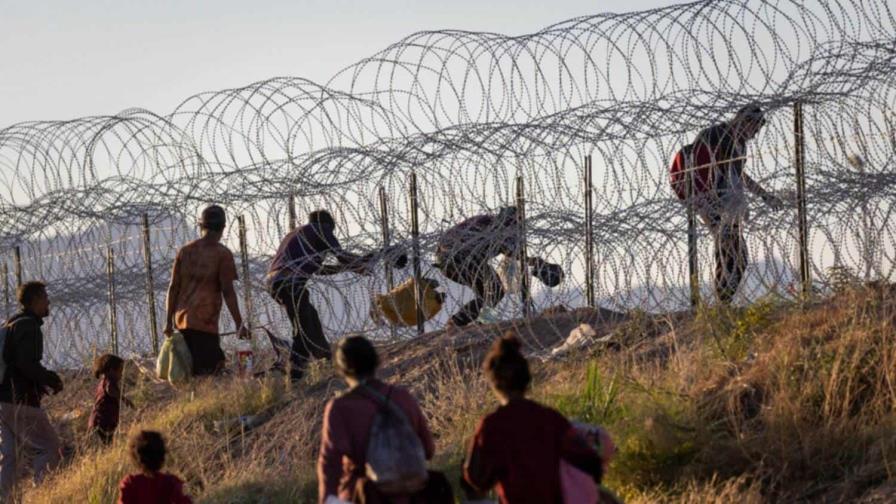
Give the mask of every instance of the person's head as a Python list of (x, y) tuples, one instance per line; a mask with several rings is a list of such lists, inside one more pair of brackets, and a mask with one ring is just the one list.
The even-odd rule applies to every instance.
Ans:
[(50, 302), (46, 290), (46, 284), (38, 281), (32, 281), (20, 285), (17, 290), (17, 299), (22, 308), (39, 317), (45, 317), (49, 315)]
[(735, 116), (732, 122), (740, 137), (745, 140), (752, 140), (766, 122), (763, 111), (758, 105), (750, 104), (740, 109)]
[(220, 206), (216, 205), (212, 205), (207, 207), (202, 211), (199, 222), (199, 225), (202, 230), (204, 235), (221, 236), (226, 226), (226, 211)]
[(335, 360), (338, 373), (350, 382), (359, 382), (373, 377), (379, 364), (379, 357), (372, 343), (363, 336), (351, 336), (340, 341), (337, 346), (335, 354)]
[(164, 439), (159, 432), (151, 431), (141, 431), (131, 439), (129, 446), (131, 456), (136, 465), (145, 473), (155, 473), (161, 470), (165, 460), (166, 451)]
[(519, 216), (519, 212), (516, 206), (508, 206), (504, 207), (501, 207), (498, 213), (497, 218), (498, 221), (505, 225), (511, 225), (515, 224), (518, 220)]
[(331, 214), (326, 210), (321, 209), (310, 212), (308, 219), (309, 224), (318, 229), (327, 226), (325, 227), (335, 228), (335, 220)]
[(110, 378), (120, 378), (124, 367), (124, 360), (121, 358), (113, 354), (103, 354), (95, 359), (93, 371), (96, 378), (100, 378), (103, 376)]
[(521, 353), (521, 343), (512, 332), (507, 332), (504, 336), (495, 341), (485, 359), (483, 366), (484, 371), (489, 382), (499, 399), (504, 402), (514, 397), (521, 397), (525, 395), (531, 381), (531, 376), (527, 360)]

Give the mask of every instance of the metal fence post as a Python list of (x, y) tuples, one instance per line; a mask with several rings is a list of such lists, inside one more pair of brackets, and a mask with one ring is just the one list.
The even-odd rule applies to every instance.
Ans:
[(157, 328), (157, 320), (155, 296), (151, 250), (151, 242), (148, 216), (145, 212), (142, 217), (143, 242), (145, 271), (149, 320), (149, 327), (151, 338), (152, 350), (154, 354), (158, 354), (159, 346)]
[(690, 301), (692, 308), (696, 308), (700, 302), (699, 274), (698, 253), (698, 243), (695, 201), (694, 170), (693, 159), (687, 159), (686, 164), (685, 176), (686, 178), (686, 196), (688, 247), (688, 271), (689, 279)]
[(288, 202), (288, 220), (289, 232), (293, 231), (296, 227), (297, 215), (296, 217), (295, 196), (292, 194), (290, 194)]
[(585, 158), (584, 176), (585, 206), (585, 229), (586, 275), (586, 298), (587, 306), (593, 308), (596, 304), (594, 282), (595, 273), (594, 268), (593, 204), (592, 156), (588, 154)]
[(247, 242), (246, 226), (244, 216), (240, 215), (238, 218), (238, 235), (240, 248), (243, 291), (243, 299), (245, 312), (244, 321), (244, 326), (251, 330), (252, 324), (253, 311), (251, 293), (249, 258)]
[[(391, 242), (391, 236), (388, 212), (387, 195), (384, 187), (380, 186), (378, 191), (380, 211), (381, 227), (383, 246), (383, 251), (388, 252)], [(384, 273), (388, 291), (392, 291), (394, 287), (394, 282), (392, 265), (387, 259), (384, 263)], [(395, 338), (395, 326), (389, 325), (391, 337)]]
[(23, 273), (21, 253), (20, 246), (16, 246), (14, 249), (14, 270), (16, 279), (16, 283), (17, 287), (23, 285)]
[(518, 176), (516, 182), (516, 200), (518, 216), (518, 228), (519, 246), (518, 251), (519, 257), (520, 279), (520, 292), (523, 314), (524, 318), (529, 318), (530, 312), (531, 298), (529, 284), (527, 247), (526, 238), (526, 218), (524, 176)]
[(412, 257), (413, 274), (415, 285), (415, 296), (417, 327), (417, 334), (422, 335), (425, 331), (425, 325), (423, 307), (424, 298), (423, 293), (422, 277), (420, 257), (419, 226), (417, 184), (416, 172), (410, 172), (409, 192), (411, 219)]
[(803, 118), (802, 103), (798, 101), (794, 105), (794, 121), (795, 165), (797, 188), (797, 200), (800, 266), (800, 278), (802, 286), (802, 296), (807, 299), (811, 294), (811, 282), (810, 261), (808, 249), (808, 236), (805, 169), (805, 139), (803, 125)]
[[(383, 244), (383, 249), (386, 250), (391, 246), (391, 234), (388, 213), (387, 195), (384, 187), (380, 187), (378, 191), (380, 211), (381, 229)], [(391, 291), (394, 287), (393, 269), (390, 263), (386, 260), (384, 270), (388, 289)]]
[(115, 259), (113, 246), (109, 245), (107, 251), (107, 271), (108, 293), (110, 334), (112, 353), (117, 355), (119, 352), (119, 346), (117, 324), (116, 295), (115, 282)]
[(2, 277), (4, 293), (4, 318), (8, 319), (10, 315), (9, 311), (10, 301), (9, 274), (8, 266), (4, 258), (2, 265)]

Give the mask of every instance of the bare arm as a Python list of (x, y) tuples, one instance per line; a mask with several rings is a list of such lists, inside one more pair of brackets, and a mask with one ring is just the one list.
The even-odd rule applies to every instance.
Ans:
[(742, 175), (745, 187), (752, 193), (762, 198), (766, 198), (769, 194), (759, 183), (754, 180), (747, 174), (743, 173)]
[(781, 199), (764, 188), (747, 174), (743, 172), (742, 176), (745, 186), (750, 192), (759, 197), (762, 198), (765, 203), (776, 210), (781, 208), (784, 204)]
[(237, 329), (240, 330), (243, 326), (243, 322), (239, 307), (237, 295), (232, 281), (222, 283), (222, 292), (225, 303)]
[(166, 299), (166, 313), (165, 324), (163, 332), (166, 336), (173, 332), (174, 318), (177, 308), (180, 285), (180, 280), (179, 265), (180, 257), (178, 254), (173, 267)]

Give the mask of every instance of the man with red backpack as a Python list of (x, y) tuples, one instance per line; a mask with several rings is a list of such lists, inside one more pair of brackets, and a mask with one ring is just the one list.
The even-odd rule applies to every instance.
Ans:
[[(711, 126), (701, 131), (693, 144), (684, 147), (677, 154), (671, 169), (671, 182), (676, 195), (683, 201), (691, 201), (696, 212), (711, 232), (715, 243), (715, 286), (718, 299), (725, 304), (730, 303), (742, 280), (748, 260), (747, 247), (743, 235), (743, 224), (749, 217), (746, 190), (758, 196), (773, 210), (780, 210), (784, 204), (782, 200), (765, 189), (748, 175), (744, 170), (747, 153), (746, 143), (754, 138), (766, 121), (762, 109), (756, 105), (748, 105), (739, 110), (732, 120)], [(692, 185), (688, 189), (688, 171), (692, 177)]]

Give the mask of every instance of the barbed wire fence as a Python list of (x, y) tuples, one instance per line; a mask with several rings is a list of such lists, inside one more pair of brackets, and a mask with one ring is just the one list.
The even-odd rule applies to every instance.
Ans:
[[(567, 278), (555, 289), (532, 282), (533, 308), (586, 306), (589, 277), (595, 303), (611, 310), (675, 311), (690, 306), (687, 212), (668, 187), (668, 167), (674, 152), (707, 126), (730, 118), (740, 107), (753, 102), (766, 110), (768, 123), (750, 144), (746, 166), (753, 178), (785, 197), (789, 208), (776, 213), (754, 204), (746, 232), (751, 262), (736, 301), (745, 304), (767, 295), (798, 296), (806, 272), (814, 289), (829, 288), (831, 267), (862, 280), (892, 280), (896, 261), (892, 213), (896, 194), (896, 19), (888, 1), (768, 1), (703, 1), (630, 14), (605, 14), (572, 19), (522, 37), (448, 30), (416, 33), (342, 70), (324, 85), (294, 77), (274, 78), (240, 88), (196, 94), (165, 115), (132, 108), (116, 115), (17, 124), (0, 129), (0, 273), (5, 314), (15, 309), (12, 294), (18, 280), (43, 279), (50, 284), (54, 312), (47, 325), (49, 360), (59, 366), (73, 365), (114, 345), (124, 354), (148, 353), (159, 330), (170, 269), (177, 248), (197, 236), (196, 215), (208, 203), (222, 204), (231, 218), (224, 242), (239, 256), (238, 216), (243, 216), (249, 276), (240, 279), (251, 301), (253, 322), (287, 335), (287, 318), (265, 292), (264, 274), (281, 238), (312, 209), (329, 208), (338, 219), (337, 233), (347, 249), (370, 251), (382, 246), (380, 190), (384, 191), (393, 242), (411, 250), (410, 174), (416, 174), (422, 273), (448, 286), (449, 302), (425, 329), (440, 328), (469, 295), (430, 266), (439, 234), (462, 218), (514, 203), (519, 183), (525, 192), (527, 253), (562, 265)], [(359, 331), (392, 336), (368, 317), (370, 297), (387, 289), (381, 269), (366, 278), (348, 274), (314, 280), (313, 295), (329, 339)], [(702, 297), (712, 299), (712, 238), (700, 226), (696, 252)], [(804, 153), (806, 233), (798, 225), (794, 154), (799, 146)], [(521, 318), (525, 304), (509, 295), (495, 310), (502, 319)], [(589, 262), (585, 197), (592, 198), (593, 259)], [(803, 120), (802, 141), (797, 144), (794, 128), (797, 103)], [(586, 156), (594, 179), (591, 192), (584, 186)], [(407, 268), (394, 271), (396, 284), (412, 275)], [(415, 328), (401, 328), (396, 337), (416, 335)]]

